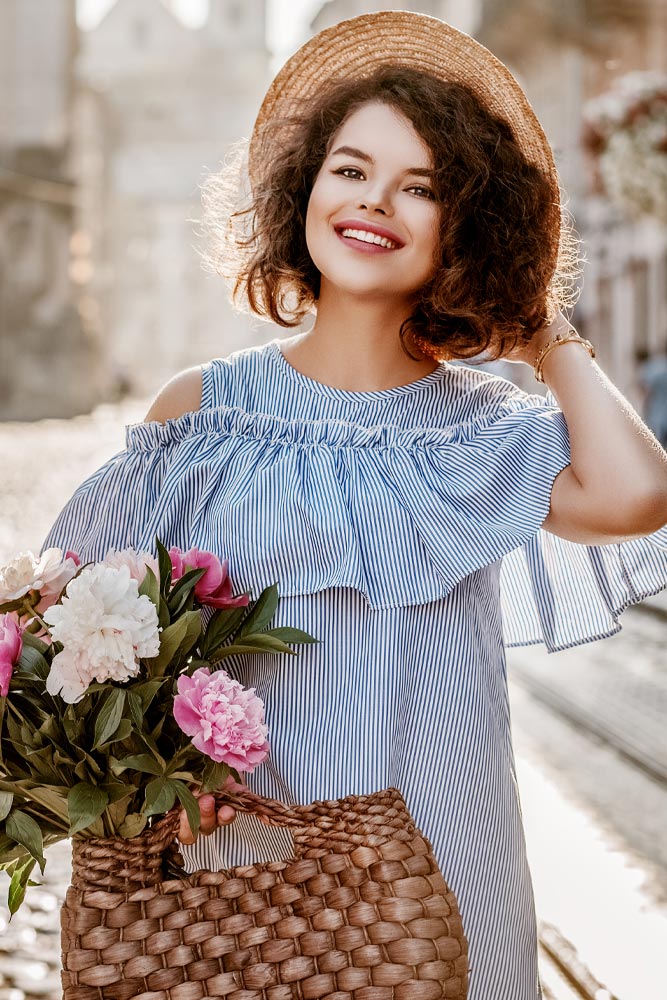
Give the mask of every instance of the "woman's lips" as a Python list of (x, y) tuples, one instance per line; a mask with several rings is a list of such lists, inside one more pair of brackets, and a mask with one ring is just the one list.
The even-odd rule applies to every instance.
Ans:
[(336, 230), (336, 234), (341, 241), (346, 245), (363, 253), (391, 253), (401, 248), (399, 247), (392, 248), (359, 240), (352, 237), (346, 237)]

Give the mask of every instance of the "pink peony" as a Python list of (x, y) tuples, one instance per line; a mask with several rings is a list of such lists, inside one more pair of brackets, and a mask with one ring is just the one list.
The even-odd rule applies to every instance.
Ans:
[(264, 705), (253, 689), (246, 689), (223, 670), (211, 672), (206, 668), (199, 668), (191, 676), (181, 675), (177, 683), (178, 693), (174, 700), (174, 717), (181, 730), (192, 738), (193, 745), (201, 752), (218, 763), (223, 762), (239, 771), (251, 771), (264, 760), (270, 750), (266, 738), (268, 730), (263, 720)]
[(0, 697), (6, 697), (9, 691), (10, 682), (13, 671), (21, 655), (23, 645), (21, 631), (15, 616), (8, 614), (0, 615)]
[(194, 548), (184, 552), (175, 547), (168, 550), (172, 563), (172, 577), (175, 582), (190, 569), (206, 568), (206, 572), (195, 585), (195, 596), (202, 605), (217, 608), (234, 608), (248, 606), (250, 596), (246, 594), (236, 597), (232, 597), (232, 585), (228, 575), (228, 560), (221, 562), (214, 554)]

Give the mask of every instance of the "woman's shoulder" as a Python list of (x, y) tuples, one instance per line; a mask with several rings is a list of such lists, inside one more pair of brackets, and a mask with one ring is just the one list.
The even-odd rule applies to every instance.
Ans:
[(218, 406), (223, 400), (234, 405), (240, 401), (231, 398), (230, 393), (237, 396), (259, 364), (266, 345), (260, 345), (237, 350), (224, 357), (216, 357), (202, 364), (185, 369), (177, 373), (162, 386), (152, 402), (143, 422), (165, 422), (202, 409)]
[(202, 400), (203, 366), (199, 365), (184, 370), (176, 374), (159, 390), (148, 411), (143, 422), (157, 422), (164, 423), (169, 419), (177, 418), (188, 412), (200, 410)]

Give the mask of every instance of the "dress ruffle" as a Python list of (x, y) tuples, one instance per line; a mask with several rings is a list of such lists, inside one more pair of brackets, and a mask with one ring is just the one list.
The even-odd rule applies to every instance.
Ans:
[(544, 643), (549, 652), (609, 635), (621, 628), (616, 618), (625, 607), (667, 586), (667, 527), (644, 538), (618, 544), (591, 546), (565, 541), (541, 529), (549, 510), (552, 481), (571, 462), (567, 425), (553, 398), (526, 394), (504, 385), (495, 403), (434, 427), (365, 426), (342, 419), (290, 419), (231, 406), (210, 407), (165, 422), (129, 425), (125, 447), (80, 486), (61, 513), (44, 544), (73, 549), (85, 560), (101, 559), (109, 548), (135, 547), (154, 551), (156, 535), (167, 545), (207, 547), (228, 559), (236, 592), (249, 591), (254, 598), (273, 581), (284, 596), (313, 593), (337, 586), (358, 589), (375, 610), (441, 600), (467, 575), (502, 560), (499, 573), (505, 645)]

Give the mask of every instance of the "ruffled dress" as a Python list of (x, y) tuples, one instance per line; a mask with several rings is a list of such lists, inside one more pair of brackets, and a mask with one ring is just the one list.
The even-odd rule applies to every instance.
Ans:
[[(273, 624), (303, 628), (320, 642), (296, 647), (298, 655), (249, 655), (224, 661), (230, 673), (264, 699), (271, 755), (247, 780), (253, 791), (295, 804), (398, 786), (456, 895), (469, 942), (470, 1000), (535, 1000), (541, 996), (537, 965), (536, 918), (515, 772), (504, 647), (542, 642), (550, 652), (614, 634), (622, 609), (667, 586), (667, 527), (641, 539), (598, 547), (569, 542), (542, 530), (554, 478), (571, 462), (567, 424), (552, 395), (527, 394), (505, 379), (464, 365), (447, 362), (416, 382), (382, 391), (356, 392), (333, 388), (301, 374), (286, 360), (277, 340), (204, 365), (202, 407), (171, 421), (128, 426), (126, 447), (86, 480), (67, 503), (44, 543), (77, 550), (83, 560), (102, 559), (110, 546), (153, 550), (156, 534), (168, 545), (197, 546), (227, 558), (235, 593), (250, 591), (252, 598), (276, 581), (282, 598)], [(239, 813), (235, 822), (184, 851), (188, 868), (219, 868), (292, 856), (291, 834)]]

